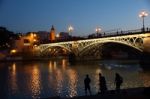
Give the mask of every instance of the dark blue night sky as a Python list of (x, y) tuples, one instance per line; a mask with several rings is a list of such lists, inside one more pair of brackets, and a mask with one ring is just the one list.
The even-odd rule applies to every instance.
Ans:
[[(51, 27), (51, 25), (54, 25), (57, 33), (63, 31), (67, 31), (67, 27), (71, 24), (74, 28), (74, 30), (72, 35), (87, 35), (94, 32), (96, 27), (99, 26), (101, 27), (103, 31), (114, 29), (118, 29), (127, 30), (141, 28), (142, 26), (142, 21), (138, 16), (139, 12), (143, 10), (150, 12), (150, 4), (149, 0), (0, 0), (0, 26), (3, 26), (15, 32), (20, 32), (25, 33), (29, 31), (49, 31)], [(147, 17), (145, 17), (145, 26), (150, 27), (150, 15)]]

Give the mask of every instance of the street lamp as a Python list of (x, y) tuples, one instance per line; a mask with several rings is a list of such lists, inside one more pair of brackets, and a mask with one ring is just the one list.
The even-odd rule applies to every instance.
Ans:
[(147, 15), (148, 17), (148, 13), (145, 11), (143, 11), (139, 13), (139, 17), (142, 18), (143, 22), (143, 29), (142, 27), (143, 32), (145, 32), (144, 19)]
[(56, 37), (59, 38), (61, 36), (58, 34), (56, 34)]
[(58, 34), (56, 34), (56, 38), (58, 42), (59, 40), (60, 35)]
[(75, 29), (70, 25), (68, 28), (68, 30), (71, 36), (71, 32)]
[(97, 38), (98, 37), (100, 32), (101, 32), (101, 28), (99, 27), (98, 26), (95, 30), (97, 34)]

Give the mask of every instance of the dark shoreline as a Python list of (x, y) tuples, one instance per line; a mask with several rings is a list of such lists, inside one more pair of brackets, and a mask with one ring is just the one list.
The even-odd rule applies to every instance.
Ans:
[[(63, 59), (61, 57), (59, 58), (15, 58), (13, 57), (9, 59), (1, 59), (0, 62), (23, 62), (30, 61), (28, 62), (33, 61), (45, 61), (59, 59)], [(65, 58), (65, 57), (64, 56), (64, 58)], [(66, 59), (67, 59), (67, 58), (66, 57)]]
[[(95, 62), (96, 61), (102, 63), (109, 62), (107, 61), (111, 62), (115, 62), (116, 61), (120, 63), (140, 63), (141, 60), (135, 59), (94, 59), (84, 60), (80, 59), (82, 60), (75, 60), (72, 62), (76, 64), (77, 63), (85, 63), (93, 61)], [(22, 58), (18, 59), (18, 58), (4, 59), (0, 59), (0, 62), (23, 62), (30, 61), (28, 62), (33, 61), (43, 61), (54, 60), (58, 59), (56, 60), (67, 59), (69, 62), (69, 58), (65, 57), (54, 57), (52, 58)], [(148, 59), (147, 61), (144, 61), (145, 64), (145, 62), (149, 63)]]
[(43, 98), (40, 99), (149, 99), (150, 95), (150, 87), (141, 87), (137, 88), (132, 88), (126, 89), (122, 89), (120, 93), (116, 93), (115, 90), (110, 90), (106, 92), (108, 93), (102, 94), (89, 95), (85, 96), (77, 96), (70, 98), (62, 98), (58, 96), (55, 97)]

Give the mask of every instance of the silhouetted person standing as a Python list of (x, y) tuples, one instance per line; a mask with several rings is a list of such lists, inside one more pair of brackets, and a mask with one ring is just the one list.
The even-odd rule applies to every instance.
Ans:
[(123, 82), (123, 78), (117, 73), (115, 75), (115, 79), (116, 91), (118, 94), (120, 91), (120, 86), (121, 86)]
[(100, 86), (99, 90), (100, 88), (100, 93), (103, 94), (107, 91), (106, 81), (104, 76), (101, 75), (101, 73), (99, 73), (99, 88)]
[(148, 26), (146, 29), (147, 29), (147, 33), (149, 29), (148, 30)]
[(87, 89), (89, 92), (91, 96), (91, 92), (90, 85), (91, 79), (90, 79), (88, 74), (87, 73), (85, 80), (84, 78), (85, 91), (86, 96), (87, 94)]

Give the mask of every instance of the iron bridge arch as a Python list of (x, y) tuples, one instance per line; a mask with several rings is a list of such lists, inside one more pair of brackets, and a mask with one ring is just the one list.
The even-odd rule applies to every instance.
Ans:
[[(104, 41), (104, 42), (94, 42), (94, 43), (92, 43), (84, 47), (82, 50), (82, 51), (80, 51), (79, 56), (83, 56), (84, 55), (84, 53), (88, 52), (93, 49), (94, 47), (97, 47), (100, 48), (101, 51), (103, 45), (107, 43), (115, 43), (115, 44), (120, 44), (125, 46), (128, 46), (128, 47), (132, 48), (140, 52), (141, 54), (144, 51), (141, 49), (140, 48), (136, 47), (131, 44), (129, 44), (124, 42), (120, 42), (120, 41), (112, 41), (112, 40)], [(101, 47), (101, 48), (100, 48)]]
[(123, 35), (119, 36), (107, 37), (102, 38), (90, 39), (83, 40), (73, 41), (62, 42), (54, 43), (46, 44), (42, 44), (37, 47), (38, 51), (38, 53), (39, 51), (41, 55), (46, 49), (55, 47), (57, 46), (63, 49), (65, 49), (69, 52), (73, 53), (77, 56), (82, 56), (84, 52), (88, 51), (88, 49), (89, 49), (99, 44), (99, 45), (103, 45), (103, 44), (111, 42), (116, 43), (122, 44), (128, 46), (137, 50), (141, 52), (143, 52), (144, 48), (144, 40), (145, 38), (149, 38), (150, 37), (150, 33), (143, 33), (139, 34), (135, 34)]

